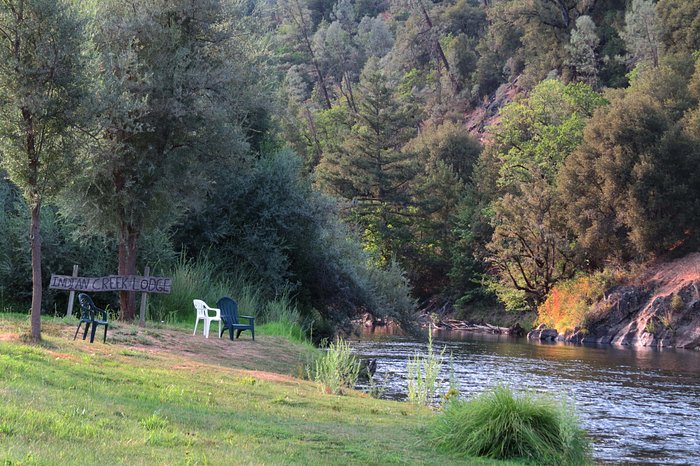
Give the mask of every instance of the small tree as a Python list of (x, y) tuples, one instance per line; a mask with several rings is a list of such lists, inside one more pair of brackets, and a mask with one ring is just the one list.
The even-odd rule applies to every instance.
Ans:
[(0, 6), (0, 161), (7, 170), (11, 180), (21, 188), (31, 211), (30, 239), (33, 283), (31, 317), (32, 340), (36, 342), (41, 339), (41, 306), (42, 298), (41, 251), (41, 229), (40, 214), (43, 201), (55, 193), (70, 175), (71, 156), (74, 152), (73, 126), (76, 121), (82, 94), (80, 52), (82, 26), (75, 13), (63, 0), (6, 0)]
[(661, 44), (661, 24), (658, 17), (654, 0), (633, 0), (631, 6), (625, 15), (625, 27), (622, 36), (625, 41), (628, 50), (634, 63), (641, 62), (651, 62), (654, 67), (658, 67)]
[(596, 49), (600, 43), (600, 39), (597, 34), (595, 24), (589, 16), (581, 16), (576, 21), (576, 28), (572, 31), (568, 50), (571, 55), (570, 62), (579, 78), (584, 82), (592, 86), (596, 86), (598, 73), (598, 64), (597, 60)]

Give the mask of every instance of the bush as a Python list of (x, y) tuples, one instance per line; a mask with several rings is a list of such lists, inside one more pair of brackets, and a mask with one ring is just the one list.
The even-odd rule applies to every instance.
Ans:
[(328, 348), (326, 353), (315, 362), (314, 367), (314, 380), (321, 385), (322, 391), (334, 394), (343, 394), (345, 390), (353, 388), (356, 384), (360, 368), (360, 363), (356, 356), (352, 354), (349, 344), (338, 337), (335, 343), (331, 343)]
[(440, 415), (436, 418), (431, 427), (432, 440), (442, 449), (471, 456), (486, 457), (496, 459), (516, 459), (530, 461), (540, 464), (563, 464), (570, 465), (591, 463), (590, 444), (585, 431), (580, 428), (574, 414), (565, 406), (558, 406), (547, 399), (536, 399), (530, 396), (515, 397), (508, 387), (499, 386), (492, 391), (469, 401), (451, 401)]
[(550, 292), (546, 300), (538, 308), (538, 318), (537, 323), (544, 324), (561, 332), (584, 326), (593, 308), (593, 304), (603, 298), (605, 290), (610, 288), (616, 280), (610, 271), (603, 271), (596, 274), (580, 276), (576, 278), (558, 283)]

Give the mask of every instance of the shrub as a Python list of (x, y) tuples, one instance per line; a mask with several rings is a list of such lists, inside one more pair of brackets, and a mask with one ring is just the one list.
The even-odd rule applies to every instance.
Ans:
[(247, 312), (259, 313), (262, 307), (262, 299), (260, 289), (253, 281), (243, 274), (233, 271), (225, 277), (221, 276), (214, 265), (205, 256), (201, 256), (195, 260), (186, 259), (182, 256), (172, 272), (172, 292), (168, 294), (160, 294), (153, 296), (149, 306), (149, 317), (153, 320), (170, 322), (194, 322), (196, 316), (193, 305), (193, 299), (201, 299), (211, 306), (215, 306), (218, 299), (224, 296), (231, 296), (237, 301), (241, 310)]
[(573, 465), (591, 463), (590, 444), (585, 431), (580, 428), (573, 412), (565, 405), (559, 406), (550, 400), (529, 396), (515, 397), (509, 388), (500, 386), (469, 401), (452, 400), (433, 422), (430, 431), (433, 442), (442, 449), (470, 456), (486, 457), (496, 459), (515, 459), (531, 461), (537, 464), (562, 464)]
[(356, 356), (352, 354), (349, 344), (338, 337), (335, 343), (331, 343), (323, 356), (316, 360), (314, 367), (314, 380), (321, 384), (322, 391), (334, 394), (343, 394), (346, 389), (353, 388), (356, 384), (360, 368), (360, 363)]
[(551, 290), (546, 300), (538, 308), (538, 324), (544, 324), (561, 332), (575, 328), (584, 326), (592, 310), (592, 305), (604, 297), (604, 291), (614, 283), (614, 278), (611, 272), (605, 271), (594, 274), (580, 276), (573, 279), (560, 282)]

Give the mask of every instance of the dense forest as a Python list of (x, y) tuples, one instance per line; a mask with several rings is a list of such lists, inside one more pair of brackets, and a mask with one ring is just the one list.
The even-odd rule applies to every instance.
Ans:
[[(51, 272), (67, 274), (79, 263), (82, 276), (134, 275), (148, 264), (156, 273), (172, 276), (198, 263), (219, 279), (238, 277), (254, 284), (268, 300), (287, 299), (316, 334), (328, 333), (362, 311), (411, 325), (417, 308), (452, 310), (466, 319), (475, 308), (542, 309), (555, 287), (580, 287), (585, 301), (637, 265), (698, 250), (700, 226), (700, 0), (197, 0), (7, 0), (0, 5), (0, 309), (31, 307), (35, 324), (43, 313), (63, 313), (65, 294), (46, 290)], [(126, 292), (112, 298), (122, 320), (135, 318), (134, 296)]]

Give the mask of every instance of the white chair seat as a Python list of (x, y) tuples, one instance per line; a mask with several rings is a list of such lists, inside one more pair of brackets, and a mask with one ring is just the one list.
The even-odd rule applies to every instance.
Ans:
[[(193, 335), (195, 335), (199, 321), (203, 319), (203, 334), (207, 339), (209, 336), (211, 322), (217, 321), (219, 326), (219, 333), (221, 333), (221, 317), (219, 309), (210, 307), (202, 300), (194, 299), (193, 303), (197, 313), (197, 317), (194, 329)], [(215, 315), (209, 315), (213, 311)]]

